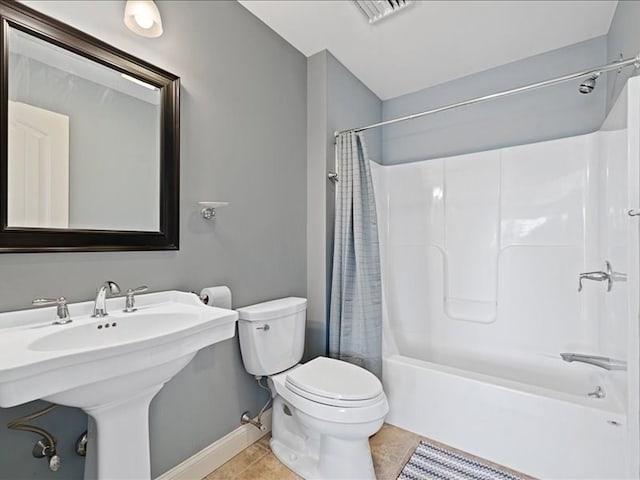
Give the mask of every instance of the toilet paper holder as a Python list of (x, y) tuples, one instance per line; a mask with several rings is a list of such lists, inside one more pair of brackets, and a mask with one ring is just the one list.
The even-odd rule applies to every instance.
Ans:
[(230, 309), (232, 308), (232, 294), (230, 288), (224, 285), (212, 287), (206, 287), (201, 290), (199, 296), (200, 300), (206, 305)]

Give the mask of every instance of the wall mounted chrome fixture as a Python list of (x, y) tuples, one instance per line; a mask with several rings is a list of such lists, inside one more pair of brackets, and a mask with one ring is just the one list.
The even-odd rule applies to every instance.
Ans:
[(220, 202), (202, 201), (197, 204), (201, 206), (201, 215), (203, 219), (208, 220), (212, 220), (215, 215), (215, 209), (221, 207), (227, 206), (230, 204), (227, 202)]
[(152, 38), (159, 37), (163, 32), (162, 22), (159, 11), (153, 0), (127, 0), (124, 13), (124, 23), (133, 32), (141, 36)]
[(48, 413), (59, 406), (55, 404), (52, 404), (42, 409), (9, 422), (6, 426), (10, 429), (29, 432), (37, 434), (42, 437), (35, 445), (32, 450), (32, 454), (34, 458), (46, 458), (49, 464), (49, 468), (53, 471), (57, 471), (60, 467), (61, 463), (61, 459), (57, 452), (57, 443), (54, 437), (48, 431), (41, 428), (27, 423)]
[(561, 353), (560, 356), (566, 362), (579, 362), (589, 364), (608, 370), (626, 370), (627, 366), (625, 361), (602, 356), (588, 355), (576, 353)]
[(612, 70), (619, 70), (629, 67), (640, 69), (640, 53), (633, 57), (624, 59), (605, 65), (582, 71), (519, 87), (451, 104), (421, 112), (364, 126), (337, 131), (334, 134), (336, 137), (343, 133), (352, 132), (360, 132), (397, 123), (415, 119), (453, 109), (487, 101), (553, 85), (585, 77), (593, 77)]
[[(640, 53), (633, 57), (619, 60), (609, 64), (531, 84), (499, 92), (454, 103), (420, 112), (367, 125), (334, 132), (334, 137), (351, 132), (361, 132), (402, 122), (417, 119), (425, 116), (492, 100), (562, 83), (567, 81), (589, 77), (579, 85), (579, 91), (584, 94), (589, 93), (594, 90), (597, 80), (602, 73), (614, 70), (622, 71), (623, 68), (632, 67), (640, 70)], [(335, 170), (327, 173), (328, 180), (335, 183), (339, 178), (337, 171), (337, 154), (334, 149)], [(628, 210), (628, 216), (640, 216), (640, 210)]]
[(596, 72), (591, 76), (587, 79), (582, 82), (579, 86), (579, 92), (583, 94), (589, 94), (595, 89), (597, 80), (601, 74), (600, 72)]
[(612, 288), (614, 279), (614, 274), (611, 265), (609, 261), (605, 261), (605, 266), (603, 271), (595, 271), (580, 273), (579, 276), (579, 283), (578, 292), (581, 292), (583, 289), (583, 280), (591, 280), (600, 282), (605, 281), (607, 282), (607, 292), (610, 292)]

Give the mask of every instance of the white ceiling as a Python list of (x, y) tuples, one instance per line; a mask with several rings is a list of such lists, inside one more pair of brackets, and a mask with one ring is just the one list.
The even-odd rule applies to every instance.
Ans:
[(350, 0), (237, 0), (244, 6), (305, 55), (310, 56), (324, 49), (328, 50), (383, 100), (391, 98), (595, 37), (607, 34), (618, 1), (573, 0), (495, 1), (419, 1), (372, 26)]

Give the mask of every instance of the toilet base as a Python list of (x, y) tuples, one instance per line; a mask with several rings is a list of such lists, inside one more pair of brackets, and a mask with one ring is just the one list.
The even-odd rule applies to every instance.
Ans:
[[(320, 453), (319, 457), (307, 454), (301, 454), (273, 437), (270, 441), (271, 450), (278, 459), (290, 469), (307, 480), (316, 479), (375, 479), (375, 473), (369, 446), (367, 441), (354, 445), (347, 445), (345, 450), (345, 445), (337, 439), (332, 439), (328, 442), (330, 446)], [(318, 460), (322, 457), (322, 463)]]
[[(274, 399), (272, 437), (270, 442), (271, 450), (280, 461), (294, 472), (306, 479), (376, 479), (367, 434), (376, 432), (381, 426), (383, 420), (368, 425), (371, 431), (359, 436), (347, 436), (350, 438), (341, 438), (321, 432), (317, 419), (310, 418), (278, 396)], [(331, 430), (331, 426), (323, 422), (325, 428)], [(341, 430), (346, 426), (340, 425)]]
[(303, 454), (290, 448), (282, 442), (272, 438), (270, 441), (270, 446), (272, 451), (276, 458), (291, 470), (305, 479), (317, 479), (321, 478), (318, 469), (318, 458), (307, 454)]

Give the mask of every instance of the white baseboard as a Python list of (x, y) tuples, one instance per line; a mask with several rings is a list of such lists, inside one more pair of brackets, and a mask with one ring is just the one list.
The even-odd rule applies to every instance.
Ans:
[(155, 480), (201, 480), (207, 475), (218, 468), (253, 443), (271, 431), (271, 408), (263, 414), (262, 421), (267, 428), (264, 432), (249, 424), (242, 425), (231, 432), (157, 478)]

